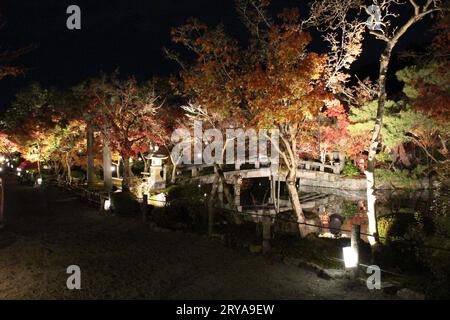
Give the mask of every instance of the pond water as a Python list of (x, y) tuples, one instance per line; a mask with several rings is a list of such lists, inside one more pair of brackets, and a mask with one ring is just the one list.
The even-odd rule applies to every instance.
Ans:
[[(450, 238), (450, 193), (448, 189), (414, 191), (394, 190), (377, 192), (377, 206), (378, 224), (380, 235), (386, 241), (404, 237), (412, 236), (408, 229), (414, 228), (416, 232), (421, 232), (423, 236), (437, 236)], [(311, 202), (305, 202), (305, 211), (319, 215), (322, 224), (326, 227), (327, 221), (332, 224), (331, 228), (342, 228), (342, 233), (334, 232), (338, 236), (345, 236), (354, 224), (362, 225), (362, 233), (368, 233), (367, 228), (368, 221), (366, 211), (367, 202), (364, 192), (347, 192), (342, 190), (328, 189), (322, 189), (302, 187), (301, 192), (308, 194), (314, 192), (322, 194), (324, 198)]]
[[(377, 196), (377, 222), (381, 245), (377, 258), (377, 262), (382, 268), (400, 274), (413, 275), (417, 278), (422, 278), (422, 288), (431, 297), (450, 298), (450, 191), (446, 188), (433, 190), (409, 191), (378, 191)], [(300, 196), (304, 210), (312, 223), (320, 226), (320, 237), (335, 238), (349, 237), (353, 225), (361, 225), (361, 233), (368, 233), (367, 204), (365, 192), (348, 192), (344, 190), (310, 187), (300, 187)], [(244, 201), (256, 203), (264, 202), (269, 195), (259, 191), (268, 187), (262, 181), (248, 189), (247, 195), (243, 193)], [(288, 199), (287, 191), (281, 186), (281, 199)], [(259, 194), (265, 195), (258, 199), (254, 196)], [(362, 239), (367, 241), (367, 237), (363, 235)], [(313, 233), (319, 228), (312, 228)], [(287, 230), (295, 231), (295, 227)]]
[[(421, 278), (421, 287), (430, 297), (443, 298), (450, 298), (450, 193), (448, 189), (438, 189), (409, 192), (405, 191), (386, 191), (378, 192), (377, 215), (378, 229), (382, 246), (378, 254), (377, 261), (384, 269), (391, 270), (403, 275), (413, 275), (417, 278)], [(366, 212), (366, 201), (363, 194), (356, 193), (352, 194), (341, 193), (335, 190), (330, 190), (327, 195), (330, 203), (320, 203), (307, 210), (319, 216), (321, 223), (324, 227), (328, 226), (337, 230), (322, 228), (322, 235), (336, 237), (348, 237), (353, 224), (361, 225), (361, 233), (367, 233), (368, 222)], [(367, 237), (363, 236), (363, 240), (367, 241)], [(304, 190), (310, 192), (313, 190)]]

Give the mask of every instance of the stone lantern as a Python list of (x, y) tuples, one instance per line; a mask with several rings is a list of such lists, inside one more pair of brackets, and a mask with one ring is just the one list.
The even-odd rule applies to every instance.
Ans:
[(151, 161), (150, 172), (149, 184), (151, 189), (162, 189), (166, 188), (166, 168), (164, 164), (164, 161), (169, 157), (162, 154), (154, 154), (150, 156)]

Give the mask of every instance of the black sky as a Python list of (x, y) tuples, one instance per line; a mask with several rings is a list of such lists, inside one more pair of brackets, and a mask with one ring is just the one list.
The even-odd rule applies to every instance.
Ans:
[[(0, 11), (6, 24), (0, 31), (0, 45), (2, 49), (34, 45), (35, 49), (16, 62), (28, 69), (23, 77), (3, 79), (0, 85), (0, 109), (6, 109), (15, 93), (27, 84), (37, 81), (44, 85), (64, 87), (75, 84), (102, 71), (109, 72), (119, 68), (123, 75), (134, 75), (141, 79), (150, 78), (154, 75), (167, 75), (177, 71), (177, 66), (163, 56), (162, 47), (170, 45), (170, 29), (183, 23), (192, 16), (210, 24), (224, 23), (229, 31), (237, 37), (243, 37), (245, 32), (235, 13), (233, 0), (70, 0), (0, 0)], [(381, 50), (381, 43), (370, 39), (366, 44), (367, 52), (355, 66), (362, 75), (370, 75), (377, 71), (377, 56)], [(424, 45), (430, 38), (422, 36), (430, 25), (425, 22), (422, 26), (415, 28), (403, 42), (400, 49), (416, 48)], [(66, 28), (66, 8), (72, 4), (80, 5), (82, 12), (82, 30), (71, 31)], [(298, 6), (303, 13), (306, 7), (306, 0), (273, 0), (273, 12), (283, 7)], [(315, 49), (320, 50), (324, 47), (317, 43)]]

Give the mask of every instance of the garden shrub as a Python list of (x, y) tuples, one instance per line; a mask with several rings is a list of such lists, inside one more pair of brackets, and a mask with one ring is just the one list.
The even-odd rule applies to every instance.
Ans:
[(165, 227), (169, 227), (171, 224), (172, 223), (168, 214), (168, 210), (165, 209), (167, 208), (163, 208), (155, 207), (152, 211), (151, 213), (154, 221), (158, 226)]
[(112, 193), (111, 196), (112, 205), (115, 212), (120, 215), (127, 215), (132, 214), (139, 211), (139, 203), (135, 198), (131, 192), (122, 192), (118, 193)]
[(355, 216), (358, 212), (358, 204), (353, 201), (344, 201), (343, 206), (343, 214), (345, 218), (351, 218)]
[[(430, 298), (439, 299), (450, 299), (450, 294), (449, 290), (450, 286), (450, 239), (436, 236), (427, 239), (423, 248), (418, 254), (419, 259), (426, 267), (431, 274), (426, 284), (426, 290)], [(432, 249), (435, 248), (442, 248), (442, 250), (438, 249)]]
[(81, 171), (77, 170), (72, 170), (71, 172), (71, 176), (73, 179), (82, 180), (85, 178), (85, 173)]
[(206, 215), (206, 207), (205, 194), (209, 191), (197, 185), (173, 185), (165, 190), (167, 202), (167, 206), (160, 210), (158, 209), (154, 215), (155, 222), (161, 226), (168, 227), (177, 223), (191, 224), (202, 219), (202, 214)]
[(395, 171), (387, 169), (376, 169), (375, 174), (378, 181), (384, 185), (393, 186), (396, 188), (415, 189), (420, 187), (420, 179), (413, 173), (408, 170), (397, 170)]
[(131, 171), (132, 169), (133, 174), (138, 175), (140, 175), (143, 171), (144, 173), (145, 165), (143, 161), (134, 161), (131, 166)]
[(352, 163), (353, 162), (347, 161), (342, 172), (343, 175), (346, 176), (350, 177), (362, 175), (358, 167)]
[(421, 266), (417, 258), (417, 251), (423, 243), (423, 239), (422, 226), (417, 216), (412, 213), (403, 213), (399, 214), (390, 214), (378, 218), (378, 231), (383, 248), (378, 257), (379, 263), (405, 270), (415, 271), (419, 270)]

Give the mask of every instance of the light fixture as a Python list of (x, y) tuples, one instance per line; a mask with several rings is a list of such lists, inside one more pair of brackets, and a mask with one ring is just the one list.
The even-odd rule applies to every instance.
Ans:
[(37, 179), (37, 183), (38, 185), (42, 185), (43, 181), (43, 180), (41, 177)]
[(116, 167), (115, 166), (111, 166), (111, 171), (114, 172), (116, 171)]
[(105, 211), (109, 211), (111, 208), (111, 201), (110, 199), (106, 199), (104, 203), (104, 209)]
[(21, 172), (23, 170), (21, 168), (17, 168), (17, 172)]
[(351, 247), (345, 247), (343, 248), (343, 252), (345, 267), (350, 269), (352, 268), (356, 268), (358, 265), (358, 253), (354, 247), (350, 246)]
[(161, 193), (156, 195), (150, 196), (149, 201), (150, 204), (155, 207), (165, 207), (166, 205), (167, 198), (165, 193)]

